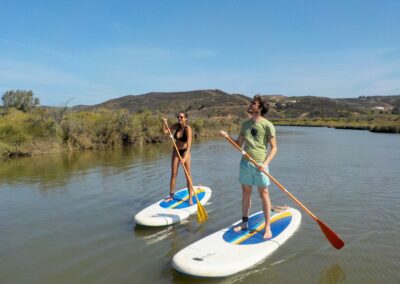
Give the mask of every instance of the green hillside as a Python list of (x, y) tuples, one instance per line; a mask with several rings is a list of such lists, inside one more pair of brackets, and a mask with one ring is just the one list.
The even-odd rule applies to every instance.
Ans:
[[(189, 120), (195, 138), (217, 136), (221, 128), (233, 134), (238, 132), (241, 122), (248, 117), (246, 111), (251, 98), (238, 94), (229, 94), (219, 90), (200, 90), (198, 91), (164, 93), (158, 92), (135, 96), (127, 96), (110, 100), (100, 104), (91, 106), (77, 106), (70, 108), (34, 107), (26, 111), (11, 107), (0, 107), (0, 159), (21, 156), (80, 150), (89, 150), (154, 143), (168, 143), (169, 137), (161, 134), (161, 118), (167, 116), (170, 124), (176, 122), (176, 112), (185, 111), (189, 114)], [(270, 104), (270, 112), (265, 116), (276, 125), (311, 126), (369, 130), (375, 132), (400, 133), (400, 96), (380, 96), (338, 99), (308, 96), (298, 97), (288, 97), (280, 95), (265, 95)]]
[[(165, 114), (181, 111), (187, 111), (191, 116), (198, 117), (202, 117), (227, 116), (227, 115), (244, 117), (247, 106), (251, 98), (240, 94), (229, 94), (220, 90), (195, 90), (197, 91), (177, 92), (154, 92), (141, 95), (130, 95), (110, 100), (96, 105), (86, 106), (76, 106), (71, 109), (76, 110), (80, 110), (91, 111), (104, 108), (111, 110), (123, 109), (133, 113), (148, 110)], [(360, 115), (368, 115), (376, 113), (391, 114), (400, 114), (400, 95), (396, 96), (377, 96), (353, 98), (333, 99), (324, 97), (308, 96), (302, 96), (290, 97), (279, 95), (263, 95), (271, 104), (269, 118), (331, 118), (352, 117)]]
[(130, 112), (137, 112), (145, 110), (149, 110), (153, 112), (172, 113), (180, 111), (185, 111), (193, 114), (206, 116), (214, 114), (216, 115), (218, 110), (224, 112), (223, 110), (247, 105), (250, 99), (243, 95), (226, 93), (220, 90), (197, 90), (199, 91), (177, 92), (171, 92), (167, 93), (163, 92), (154, 92), (141, 95), (130, 95), (110, 100), (96, 105), (88, 106), (77, 106), (72, 109), (79, 110), (92, 110), (104, 108), (113, 110), (120, 109), (124, 109)]
[[(262, 95), (270, 104), (270, 111), (266, 116), (277, 125), (316, 126), (325, 126), (339, 128), (364, 129), (381, 132), (400, 132), (400, 95), (394, 96), (363, 96), (356, 98), (348, 98), (334, 99), (325, 97), (309, 96)], [(251, 98), (240, 94), (229, 94), (220, 90), (199, 90), (184, 92), (157, 92), (134, 96), (132, 95), (114, 99), (97, 105), (89, 106), (79, 106), (72, 108), (76, 110), (95, 111), (99, 109), (118, 110), (125, 110), (131, 113), (139, 113), (146, 110), (159, 115), (173, 117), (178, 111), (186, 111), (193, 122), (197, 119), (202, 119), (214, 124), (222, 123), (239, 125), (239, 121), (247, 117), (246, 110)]]

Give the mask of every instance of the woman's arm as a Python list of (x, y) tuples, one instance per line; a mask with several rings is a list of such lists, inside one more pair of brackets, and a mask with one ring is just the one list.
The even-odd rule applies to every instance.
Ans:
[(187, 157), (188, 153), (190, 153), (192, 142), (192, 130), (190, 126), (187, 126), (186, 129), (187, 133), (186, 131), (187, 139), (188, 139), (187, 142), (187, 151), (186, 149), (185, 153), (182, 158), (182, 162), (185, 163), (186, 161), (186, 155)]
[[(166, 126), (168, 123), (167, 118), (163, 118), (162, 121), (162, 131), (164, 135), (168, 135), (168, 133), (169, 135), (168, 130)], [(176, 123), (171, 126), (170, 127), (171, 132), (173, 132), (176, 128), (177, 123)]]
[(167, 118), (162, 118), (162, 131), (164, 135), (167, 135), (168, 134), (168, 130), (166, 126), (167, 124), (168, 126), (168, 122)]

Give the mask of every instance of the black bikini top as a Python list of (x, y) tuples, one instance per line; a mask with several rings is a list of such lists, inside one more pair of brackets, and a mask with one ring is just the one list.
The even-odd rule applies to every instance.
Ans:
[(178, 139), (177, 134), (181, 127), (179, 126), (176, 130), (174, 134), (174, 138), (178, 141), (185, 142), (187, 142), (188, 139), (186, 131), (187, 126), (184, 127), (183, 132), (181, 136), (182, 137), (179, 137)]

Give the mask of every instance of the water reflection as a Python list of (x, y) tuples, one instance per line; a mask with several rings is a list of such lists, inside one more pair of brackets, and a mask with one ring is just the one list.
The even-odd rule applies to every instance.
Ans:
[(131, 168), (138, 164), (142, 167), (147, 163), (156, 161), (168, 153), (170, 149), (168, 145), (147, 145), (142, 147), (126, 148), (113, 150), (95, 151), (90, 151), (75, 153), (68, 153), (30, 157), (25, 157), (3, 161), (0, 165), (0, 185), (5, 184), (28, 184), (37, 183), (41, 191), (45, 192), (54, 188), (66, 186), (72, 177), (83, 176), (89, 175), (93, 171), (98, 171), (104, 177), (113, 176)]
[[(230, 224), (240, 218), (241, 195), (238, 180), (238, 168), (240, 155), (221, 139), (193, 145), (193, 179), (195, 184), (201, 183), (213, 189), (212, 202), (205, 207), (210, 217), (205, 224), (198, 224), (196, 213), (182, 223), (160, 228), (147, 228), (134, 225), (133, 215), (168, 194), (169, 185), (171, 145), (155, 145), (142, 148), (89, 152), (16, 159), (0, 162), (0, 283), (180, 283), (343, 283), (399, 283), (398, 263), (400, 251), (397, 245), (399, 217), (398, 209), (400, 174), (400, 136), (374, 134), (369, 132), (308, 128), (277, 128), (279, 139), (279, 152), (271, 167), (273, 174), (285, 187), (328, 224), (346, 241), (346, 248), (339, 251), (332, 248), (314, 222), (304, 212), (301, 228), (290, 240), (262, 263), (244, 272), (222, 279), (201, 279), (183, 275), (170, 267), (173, 255), (190, 244)], [(276, 187), (271, 187), (271, 194), (274, 204), (296, 205)], [(259, 199), (254, 191), (252, 210), (262, 210)], [(178, 176), (177, 188), (183, 188), (187, 183), (181, 170)]]
[(320, 279), (318, 283), (321, 284), (333, 284), (344, 283), (346, 279), (346, 275), (345, 273), (339, 264), (334, 264), (321, 273)]
[(144, 240), (144, 241), (147, 246), (158, 243), (159, 242), (167, 238), (172, 234), (173, 234), (173, 226), (159, 227), (157, 227), (151, 228), (139, 225), (134, 226), (134, 233), (136, 238), (140, 238)]

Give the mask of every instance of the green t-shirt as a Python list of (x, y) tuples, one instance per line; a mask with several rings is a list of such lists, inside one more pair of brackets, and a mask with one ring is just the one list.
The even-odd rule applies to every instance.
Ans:
[(275, 137), (275, 129), (272, 123), (265, 118), (261, 118), (261, 121), (256, 122), (251, 119), (244, 122), (241, 127), (239, 135), (244, 135), (244, 142), (245, 146), (244, 149), (255, 161), (259, 163), (264, 161), (267, 155), (267, 148), (268, 142), (271, 137)]

